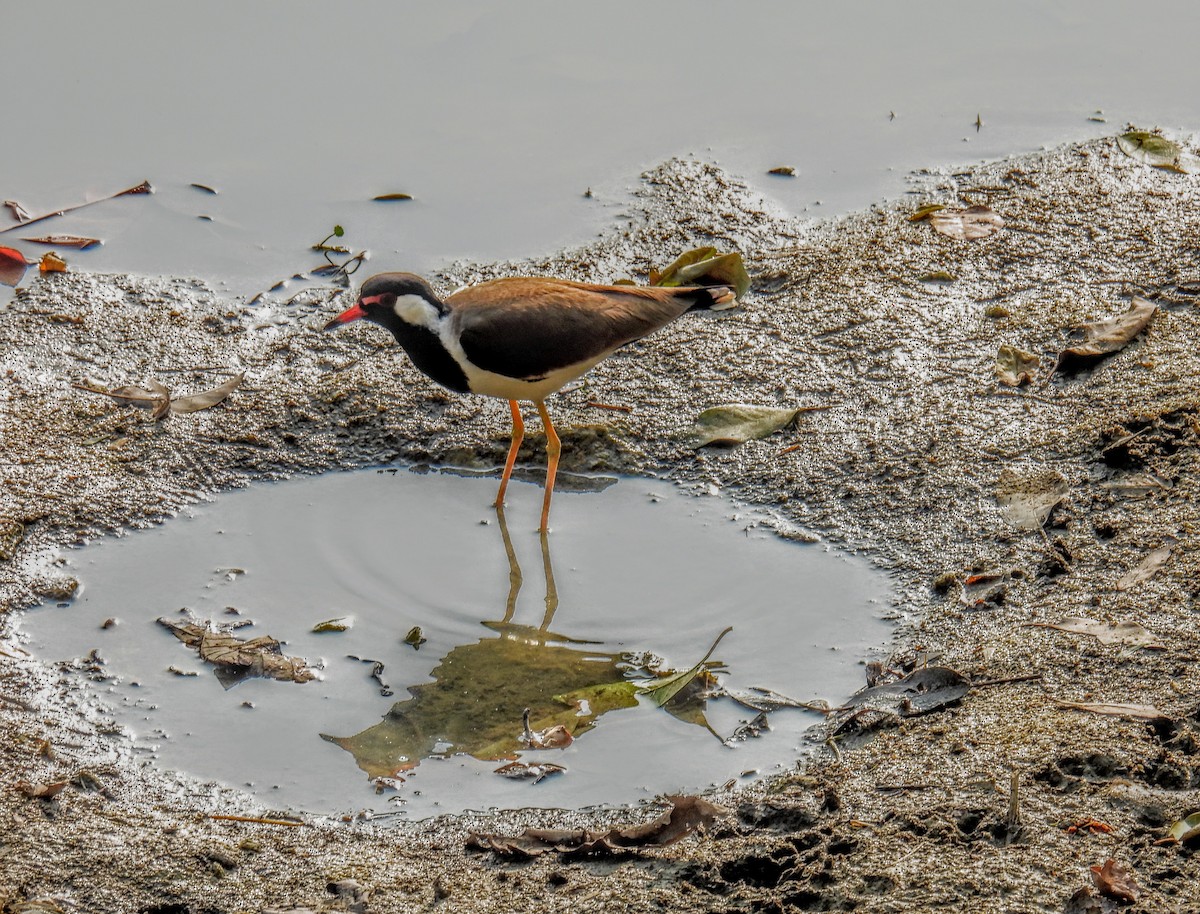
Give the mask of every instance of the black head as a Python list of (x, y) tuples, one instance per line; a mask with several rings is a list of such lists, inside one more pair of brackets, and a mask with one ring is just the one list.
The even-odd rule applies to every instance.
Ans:
[(431, 317), (435, 317), (444, 311), (444, 307), (429, 284), (422, 278), (414, 274), (401, 272), (378, 274), (367, 279), (361, 286), (356, 304), (334, 318), (324, 328), (329, 329), (359, 319), (365, 319), (389, 328), (396, 320), (407, 320), (413, 323), (424, 323)]

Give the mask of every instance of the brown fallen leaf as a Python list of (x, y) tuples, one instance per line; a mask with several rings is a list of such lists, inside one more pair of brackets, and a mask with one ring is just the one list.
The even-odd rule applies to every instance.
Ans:
[(72, 235), (48, 235), (37, 237), (28, 237), (21, 239), (28, 242), (45, 245), (67, 247), (85, 250), (102, 244), (101, 239)]
[(170, 399), (170, 412), (183, 414), (195, 412), (215, 406), (225, 399), (242, 384), (244, 377), (244, 371), (234, 376), (218, 387), (198, 393)]
[(39, 262), (39, 271), (45, 273), (66, 272), (68, 269), (67, 263), (54, 252), (45, 253)]
[(637, 848), (669, 845), (677, 842), (698, 829), (709, 825), (718, 818), (728, 814), (727, 810), (702, 798), (693, 796), (667, 796), (672, 807), (655, 819), (641, 825), (619, 827), (604, 831), (528, 828), (522, 835), (510, 837), (472, 832), (466, 840), (466, 847), (491, 851), (502, 857), (517, 858), (531, 858), (551, 851), (578, 856), (610, 856), (626, 854)]
[(1005, 520), (1021, 529), (1034, 530), (1042, 527), (1055, 507), (1063, 500), (1069, 489), (1068, 483), (1061, 474), (1053, 470), (1038, 471), (1022, 475), (1006, 467), (997, 483), (995, 493), (996, 501)]
[(1065, 619), (1060, 623), (1027, 623), (1027, 627), (1036, 627), (1052, 629), (1069, 633), (1093, 636), (1105, 644), (1129, 644), (1155, 649), (1164, 649), (1165, 645), (1158, 641), (1156, 637), (1136, 622), (1126, 621), (1115, 623), (1109, 623), (1078, 617)]
[(1060, 708), (1084, 711), (1109, 716), (1122, 717), (1150, 722), (1159, 721), (1170, 721), (1169, 717), (1153, 706), (1141, 704), (1121, 703), (1081, 703), (1052, 699)]
[(1135, 297), (1127, 311), (1119, 316), (1076, 326), (1072, 332), (1077, 342), (1063, 350), (1063, 355), (1085, 358), (1096, 358), (1118, 351), (1124, 347), (1145, 328), (1158, 310), (1156, 305), (1144, 299)]
[(1172, 554), (1173, 544), (1168, 544), (1151, 551), (1138, 565), (1120, 578), (1116, 585), (1117, 591), (1124, 591), (1150, 580), (1168, 560)]
[(69, 780), (50, 783), (32, 783), (23, 780), (14, 784), (15, 788), (29, 798), (40, 799), (51, 799), (63, 790), (70, 784)]
[(204, 625), (190, 622), (181, 623), (159, 617), (158, 623), (167, 629), (186, 645), (197, 650), (202, 660), (214, 664), (217, 677), (226, 689), (247, 678), (270, 678), (301, 683), (316, 679), (316, 673), (306, 666), (304, 659), (284, 656), (279, 640), (266, 636), (243, 641), (226, 631), (215, 631)]
[(22, 253), (15, 249), (7, 247), (0, 247), (0, 284), (11, 286), (16, 286), (24, 276), (27, 269), (30, 264)]
[(1024, 351), (1008, 344), (1004, 344), (999, 347), (996, 360), (996, 372), (999, 381), (1008, 386), (1017, 387), (1035, 380), (1040, 363), (1040, 358), (1035, 354)]
[(534, 785), (549, 776), (561, 773), (565, 773), (567, 769), (563, 766), (551, 763), (541, 762), (527, 763), (518, 761), (514, 761), (501, 766), (494, 771), (504, 777), (515, 779), (524, 779), (531, 778)]
[(410, 194), (397, 192), (398, 193), (389, 193), (376, 196), (372, 200), (379, 202), (396, 202), (412, 200), (413, 198)]
[(940, 210), (930, 213), (927, 218), (935, 230), (942, 234), (955, 239), (969, 241), (982, 239), (992, 234), (1004, 226), (1004, 219), (989, 207), (984, 205), (976, 205), (963, 210)]
[(1103, 895), (1128, 903), (1136, 903), (1141, 891), (1130, 869), (1110, 858), (1102, 865), (1090, 867), (1094, 884)]

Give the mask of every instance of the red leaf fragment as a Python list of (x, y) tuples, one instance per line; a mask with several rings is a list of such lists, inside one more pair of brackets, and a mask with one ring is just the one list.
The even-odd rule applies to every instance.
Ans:
[(0, 247), (0, 283), (10, 286), (15, 286), (21, 281), (29, 264), (24, 255), (16, 249), (5, 247)]

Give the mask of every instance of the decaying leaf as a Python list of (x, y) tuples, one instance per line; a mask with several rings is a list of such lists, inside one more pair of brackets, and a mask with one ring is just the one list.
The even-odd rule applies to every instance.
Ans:
[(35, 237), (28, 237), (21, 239), (28, 242), (45, 245), (66, 247), (84, 250), (103, 244), (100, 239), (73, 235), (64, 235), (60, 234)]
[(961, 210), (952, 210), (942, 209), (928, 214), (928, 220), (935, 230), (942, 234), (956, 239), (969, 241), (982, 239), (992, 234), (1004, 226), (1004, 219), (987, 206), (977, 205)]
[(920, 668), (896, 681), (866, 688), (852, 696), (839, 711), (868, 708), (888, 710), (903, 717), (917, 716), (938, 710), (965, 697), (970, 691), (970, 680), (960, 672), (951, 668), (934, 666)]
[(421, 645), (428, 640), (424, 637), (422, 628), (419, 626), (413, 626), (408, 632), (403, 640), (405, 644), (409, 645), (415, 650), (419, 650)]
[(215, 631), (205, 625), (188, 622), (181, 623), (159, 617), (158, 623), (166, 628), (185, 644), (197, 650), (202, 660), (214, 665), (216, 675), (226, 689), (248, 678), (270, 678), (301, 683), (310, 681), (316, 677), (315, 671), (307, 667), (303, 659), (284, 656), (279, 641), (268, 636), (242, 641), (226, 631)]
[(731, 625), (722, 631), (699, 662), (687, 670), (676, 674), (652, 685), (640, 688), (638, 693), (645, 695), (659, 707), (666, 705), (673, 698), (692, 682), (704, 669), (706, 663), (726, 634), (733, 630)]
[(67, 263), (54, 252), (45, 253), (39, 262), (39, 272), (46, 273), (66, 272), (68, 269)]
[(0, 561), (6, 561), (12, 558), (25, 535), (25, 528), (22, 523), (14, 519), (6, 517), (0, 517)]
[(1081, 703), (1052, 699), (1060, 708), (1084, 711), (1103, 715), (1120, 717), (1151, 722), (1171, 720), (1167, 716), (1153, 706), (1141, 704), (1121, 703)]
[(794, 423), (801, 410), (794, 409), (738, 404), (728, 404), (705, 409), (683, 435), (694, 449), (710, 445), (735, 446), (750, 440), (764, 438)]
[(750, 287), (750, 280), (739, 253), (720, 254), (715, 247), (704, 247), (687, 251), (661, 272), (651, 269), (649, 279), (652, 286), (674, 287), (692, 285), (727, 285), (734, 288), (736, 298), (741, 299)]
[(525, 708), (523, 714), (523, 733), (521, 739), (522, 744), (531, 750), (550, 749), (561, 749), (571, 745), (574, 739), (570, 731), (562, 724), (556, 724), (537, 731), (532, 730), (530, 724), (531, 708)]
[(773, 175), (780, 176), (795, 177), (796, 172), (794, 167), (786, 166), (781, 166), (768, 169), (768, 174)]
[(1167, 839), (1181, 844), (1200, 836), (1200, 811), (1189, 815), (1175, 822), (1168, 831)]
[(1044, 470), (1024, 476), (1006, 468), (997, 484), (995, 494), (996, 500), (1006, 521), (1021, 529), (1038, 529), (1045, 523), (1053, 509), (1065, 496), (1069, 487), (1064, 477), (1056, 471)]
[(1136, 297), (1132, 300), (1130, 307), (1124, 314), (1105, 320), (1079, 325), (1071, 333), (1076, 342), (1063, 350), (1062, 356), (1071, 356), (1079, 358), (1098, 358), (1120, 350), (1136, 337), (1148, 324), (1158, 309), (1156, 305), (1144, 299)]
[(15, 788), (29, 798), (38, 799), (50, 799), (54, 797), (69, 785), (69, 780), (50, 783), (32, 783), (23, 780), (15, 783)]
[(171, 399), (170, 404), (170, 412), (183, 414), (195, 412), (209, 408), (220, 403), (242, 384), (244, 377), (244, 373), (239, 373), (217, 387), (201, 392)]
[(999, 381), (1008, 386), (1017, 387), (1035, 380), (1041, 361), (1037, 355), (1007, 344), (999, 346), (996, 362), (996, 372)]
[(1173, 544), (1168, 544), (1151, 551), (1139, 564), (1124, 575), (1119, 579), (1116, 586), (1118, 591), (1124, 591), (1150, 580), (1168, 560), (1172, 554)]
[(376, 196), (372, 199), (375, 201), (382, 202), (394, 202), (412, 200), (412, 196), (406, 193), (389, 193)]
[(24, 255), (18, 250), (7, 247), (0, 247), (0, 284), (11, 286), (16, 286), (24, 276), (29, 264)]
[(1186, 153), (1179, 144), (1157, 133), (1133, 130), (1117, 138), (1117, 143), (1120, 149), (1132, 158), (1145, 164), (1186, 174), (1195, 174), (1199, 169), (1200, 161), (1196, 156)]
[(1153, 634), (1137, 623), (1129, 621), (1109, 623), (1077, 617), (1065, 619), (1060, 623), (1027, 623), (1028, 627), (1046, 628), (1064, 632), (1091, 636), (1106, 644), (1124, 644), (1141, 646), (1146, 648), (1161, 649), (1165, 647)]
[(1129, 903), (1135, 903), (1140, 895), (1140, 889), (1130, 869), (1110, 858), (1103, 865), (1090, 867), (1093, 881), (1097, 889), (1105, 896)]
[(468, 848), (491, 851), (502, 857), (521, 859), (536, 857), (548, 852), (557, 852), (567, 856), (617, 856), (634, 853), (641, 848), (671, 845), (702, 827), (706, 827), (720, 817), (729, 814), (727, 810), (702, 798), (693, 796), (668, 796), (671, 807), (659, 817), (642, 825), (620, 827), (605, 831), (593, 831), (585, 829), (527, 829), (522, 835), (510, 837), (472, 832), (465, 841)]
[(325, 620), (314, 625), (311, 631), (314, 633), (339, 633), (347, 631), (352, 627), (353, 621), (351, 617), (340, 617), (326, 620)]
[(504, 777), (515, 779), (532, 779), (533, 784), (537, 784), (548, 776), (561, 773), (565, 773), (567, 769), (563, 766), (545, 762), (527, 763), (518, 761), (514, 761), (501, 766), (494, 771)]

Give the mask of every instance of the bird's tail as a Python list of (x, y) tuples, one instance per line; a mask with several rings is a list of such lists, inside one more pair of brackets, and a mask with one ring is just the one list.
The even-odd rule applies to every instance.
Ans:
[(735, 307), (738, 303), (735, 290), (727, 286), (703, 286), (686, 289), (679, 289), (680, 293), (688, 296), (693, 302), (689, 310), (708, 310), (717, 311)]

